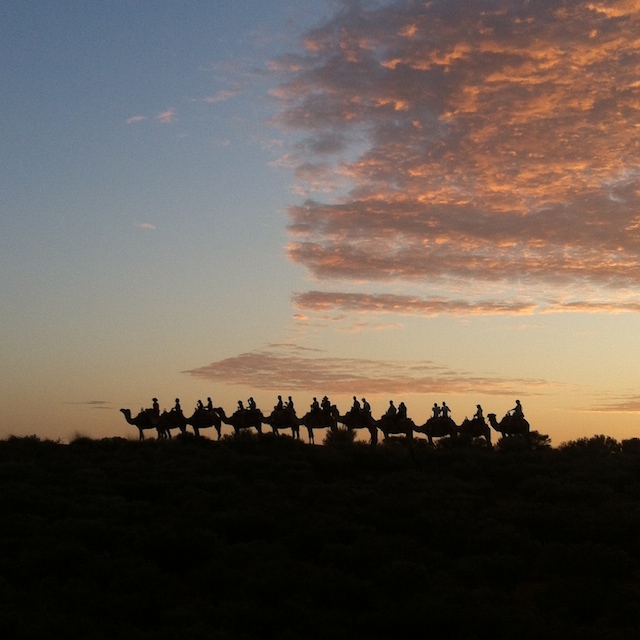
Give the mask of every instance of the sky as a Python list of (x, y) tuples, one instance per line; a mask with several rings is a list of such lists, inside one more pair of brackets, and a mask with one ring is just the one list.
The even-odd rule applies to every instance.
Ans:
[(602, 433), (620, 440), (640, 435), (640, 0), (369, 0), (240, 0), (233, 2), (158, 0), (5, 0), (0, 6), (0, 143), (0, 437), (30, 435), (66, 441), (74, 437), (136, 437), (118, 409), (149, 407), (153, 396), (168, 410), (179, 396), (186, 414), (209, 396), (228, 413), (251, 395), (266, 414), (280, 395), (293, 395), (300, 416), (316, 396), (328, 395), (344, 414), (354, 395), (368, 399), (377, 418), (392, 400), (404, 402), (417, 425), (425, 422), (434, 403), (447, 402), (457, 423), (473, 415), (477, 404), (500, 417), (520, 399), (531, 428), (550, 436), (554, 444)]

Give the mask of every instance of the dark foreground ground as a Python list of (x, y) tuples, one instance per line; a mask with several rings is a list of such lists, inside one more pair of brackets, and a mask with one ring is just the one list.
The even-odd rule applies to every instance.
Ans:
[(362, 638), (593, 639), (640, 638), (640, 453), (610, 452), (606, 445), (537, 451), (492, 451), (476, 448), (429, 449), (424, 445), (314, 447), (282, 437), (264, 436), (222, 441), (179, 439), (171, 442), (79, 439), (67, 445), (30, 438), (0, 440), (0, 627), (3, 638), (65, 638), (182, 639), (199, 638), (358, 639)]

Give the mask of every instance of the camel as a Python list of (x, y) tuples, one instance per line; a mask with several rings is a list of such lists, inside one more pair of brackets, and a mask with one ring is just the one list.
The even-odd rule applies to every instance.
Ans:
[(229, 417), (227, 417), (223, 408), (221, 407), (214, 409), (223, 423), (230, 425), (234, 428), (234, 434), (238, 435), (242, 429), (255, 428), (260, 433), (262, 433), (262, 422), (264, 422), (264, 417), (262, 413), (259, 409), (249, 410), (250, 409), (237, 410)]
[(217, 439), (220, 440), (221, 434), (221, 429), (222, 421), (217, 409), (198, 408), (195, 411), (191, 417), (185, 419), (185, 422), (193, 427), (196, 437), (200, 437), (200, 429), (214, 427), (217, 433)]
[(152, 409), (147, 409), (143, 410), (134, 418), (132, 418), (131, 410), (123, 408), (119, 410), (123, 413), (127, 423), (137, 427), (139, 431), (139, 439), (144, 441), (144, 430), (155, 429), (159, 439), (164, 439), (170, 436), (169, 432), (162, 423), (159, 417), (154, 414)]
[(499, 423), (496, 419), (496, 414), (490, 412), (487, 416), (492, 427), (497, 431), (502, 434), (502, 437), (507, 437), (515, 435), (528, 435), (530, 431), (530, 426), (528, 421), (523, 417), (518, 417), (511, 414), (507, 413)]
[(159, 418), (159, 422), (166, 435), (166, 438), (172, 439), (171, 430), (178, 428), (183, 435), (186, 431), (186, 427), (187, 423), (186, 419), (181, 412), (177, 412), (174, 408), (170, 411), (163, 411)]
[(263, 422), (270, 425), (275, 435), (279, 435), (279, 429), (291, 429), (291, 434), (294, 439), (300, 439), (300, 423), (297, 417), (294, 409), (283, 408), (281, 409), (274, 409), (270, 415), (263, 417)]
[(298, 419), (299, 424), (306, 426), (308, 433), (309, 443), (314, 445), (314, 440), (313, 429), (324, 429), (328, 428), (332, 431), (337, 431), (337, 415), (339, 415), (337, 408), (333, 404), (329, 412), (317, 409), (307, 412), (303, 417)]
[(484, 437), (489, 447), (491, 447), (491, 429), (483, 419), (475, 418), (471, 420), (465, 417), (464, 421), (457, 429), (458, 433), (461, 437), (471, 439), (480, 437)]
[(415, 428), (418, 433), (422, 433), (427, 436), (430, 445), (433, 445), (433, 439), (449, 436), (450, 437), (456, 437), (458, 433), (459, 428), (450, 417), (432, 417), (427, 420), (425, 424)]
[(370, 434), (370, 444), (377, 444), (377, 429), (376, 422), (373, 418), (370, 413), (361, 409), (357, 410), (351, 409), (343, 416), (337, 413), (336, 418), (337, 422), (342, 424), (350, 431), (360, 429), (367, 429)]
[(407, 440), (413, 440), (413, 432), (417, 427), (411, 418), (401, 418), (397, 416), (392, 416), (385, 414), (376, 423), (378, 428), (383, 432), (384, 438), (386, 441), (390, 435), (403, 434)]

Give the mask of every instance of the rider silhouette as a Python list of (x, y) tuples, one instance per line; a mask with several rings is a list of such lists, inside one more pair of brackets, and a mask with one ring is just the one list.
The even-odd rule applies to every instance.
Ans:
[(441, 414), (441, 410), (437, 403), (434, 403), (432, 410), (432, 417), (435, 418), (439, 418)]
[(177, 414), (182, 415), (182, 411), (179, 398), (176, 398), (175, 401), (174, 410)]
[(371, 407), (369, 403), (367, 401), (363, 396), (362, 401), (362, 408), (363, 412), (367, 414), (371, 414)]
[(160, 409), (158, 401), (158, 399), (154, 397), (152, 400), (152, 411), (154, 415), (154, 416), (159, 417), (160, 413)]
[(443, 401), (441, 409), (441, 416), (444, 418), (449, 418), (450, 411), (451, 411), (444, 401)]
[(275, 410), (281, 410), (284, 408), (284, 404), (281, 395), (278, 395), (278, 402), (275, 407)]
[(213, 404), (211, 396), (206, 399), (208, 400), (207, 404), (206, 409), (210, 411), (213, 411)]
[(472, 419), (476, 419), (480, 421), (484, 422), (483, 412), (482, 408), (480, 404), (477, 404), (477, 409)]
[(356, 413), (360, 412), (361, 408), (361, 406), (356, 396), (353, 396), (353, 402), (351, 410), (352, 412)]
[(204, 410), (204, 406), (201, 400), (200, 399), (197, 401), (196, 410), (197, 411), (199, 411)]
[(252, 411), (256, 410), (257, 406), (252, 396), (248, 400), (248, 410)]
[(313, 397), (313, 401), (311, 405), (310, 406), (311, 411), (314, 412), (318, 411), (320, 410), (320, 406), (318, 402), (316, 397)]
[(398, 410), (397, 415), (398, 419), (406, 419), (407, 417), (407, 408), (404, 402), (401, 402), (398, 407)]
[(325, 413), (329, 413), (331, 408), (331, 404), (330, 401), (326, 395), (322, 398), (321, 404), (321, 408)]
[(523, 410), (521, 405), (520, 400), (516, 400), (516, 406), (509, 412), (512, 414), (514, 418), (524, 418)]
[(397, 413), (397, 410), (392, 400), (389, 401), (389, 406), (387, 410), (386, 415), (390, 417), (395, 417)]

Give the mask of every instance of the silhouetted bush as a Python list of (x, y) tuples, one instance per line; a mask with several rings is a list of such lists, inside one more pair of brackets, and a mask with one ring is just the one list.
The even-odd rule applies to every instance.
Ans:
[(505, 639), (636, 638), (640, 627), (637, 577), (640, 573), (640, 459), (632, 444), (622, 446), (625, 455), (610, 455), (617, 450), (604, 436), (593, 444), (548, 451), (546, 436), (539, 436), (540, 448), (515, 450), (458, 444), (432, 448), (423, 441), (394, 441), (374, 447), (357, 442), (341, 446), (311, 447), (286, 436), (245, 434), (220, 440), (185, 438), (167, 442), (75, 439), (68, 446), (28, 437), (0, 441), (0, 623), (5, 637), (152, 638), (344, 638), (349, 640), (410, 637), (419, 631), (432, 637)]
[(531, 451), (542, 451), (551, 449), (551, 441), (550, 436), (533, 431), (526, 435), (520, 435), (505, 437), (501, 437), (497, 442), (495, 446), (498, 451), (508, 452)]
[(622, 440), (621, 445), (621, 451), (626, 454), (631, 454), (635, 455), (640, 454), (640, 438), (632, 438), (628, 439)]
[(562, 452), (579, 455), (588, 455), (593, 456), (608, 455), (614, 453), (619, 453), (621, 449), (620, 443), (612, 437), (601, 435), (597, 435), (589, 438), (582, 438), (561, 444), (559, 448)]
[(339, 427), (333, 430), (328, 429), (321, 444), (328, 446), (339, 446), (352, 445), (355, 440), (356, 434), (355, 430), (350, 430)]

